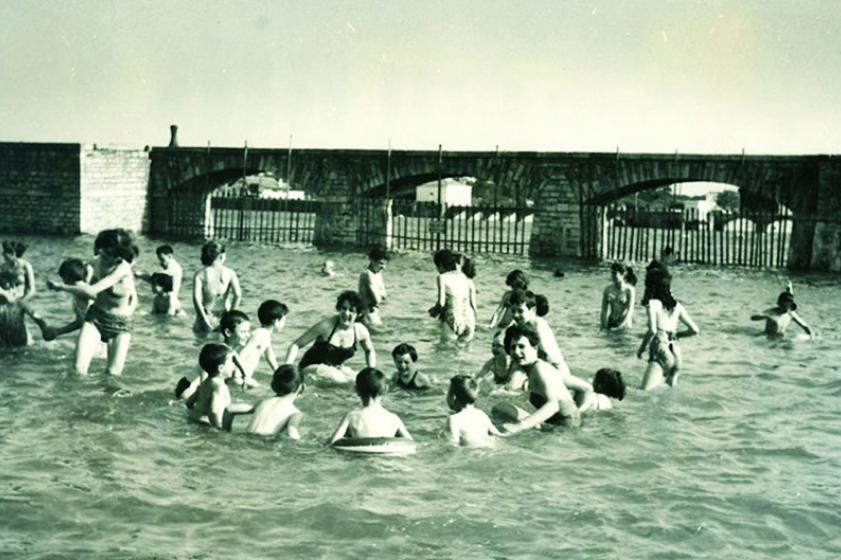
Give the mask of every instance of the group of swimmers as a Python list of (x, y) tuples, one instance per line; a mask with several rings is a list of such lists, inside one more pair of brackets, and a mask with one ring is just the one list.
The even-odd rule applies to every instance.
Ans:
[[(185, 401), (189, 418), (229, 431), (236, 416), (252, 415), (247, 431), (264, 435), (282, 433), (297, 440), (302, 415), (293, 402), (304, 390), (307, 378), (354, 384), (363, 406), (346, 414), (331, 437), (331, 443), (343, 438), (412, 437), (400, 419), (381, 405), (389, 385), (408, 390), (425, 390), (435, 382), (417, 370), (417, 352), (411, 344), (401, 343), (391, 352), (396, 372), (390, 379), (378, 368), (371, 335), (382, 324), (381, 309), (388, 295), (383, 274), (391, 256), (379, 247), (370, 251), (368, 267), (360, 274), (357, 291), (344, 291), (336, 298), (336, 313), (320, 319), (290, 344), (281, 365), (272, 348), (272, 335), (284, 327), (289, 308), (276, 300), (263, 301), (257, 313), (260, 326), (252, 331), (249, 317), (239, 309), (242, 294), (237, 274), (225, 264), (225, 246), (212, 240), (201, 248), (202, 267), (193, 277), (194, 332), (201, 338), (218, 332), (222, 341), (205, 344), (199, 355), (200, 374), (193, 379), (181, 378), (176, 388), (176, 397)], [(579, 425), (582, 414), (612, 408), (611, 399), (623, 400), (626, 390), (621, 372), (606, 367), (597, 371), (592, 383), (571, 374), (545, 316), (550, 308), (547, 299), (531, 291), (526, 273), (516, 269), (506, 277), (507, 288), (489, 323), (493, 327), (492, 356), (475, 376), (458, 375), (450, 379), (446, 401), (453, 413), (448, 422), (451, 440), (478, 446), (493, 436), (507, 435), (539, 426)], [(121, 375), (130, 347), (133, 316), (138, 304), (136, 278), (149, 283), (153, 292), (152, 312), (176, 316), (185, 314), (178, 297), (184, 274), (171, 246), (161, 245), (155, 251), (161, 270), (149, 275), (136, 275), (131, 266), (139, 252), (130, 233), (119, 228), (101, 231), (94, 240), (94, 260), (65, 259), (58, 271), (61, 282), (47, 281), (47, 288), (72, 295), (73, 319), (62, 326), (49, 325), (30, 304), (36, 286), (32, 266), (23, 257), (27, 247), (11, 240), (3, 243), (3, 262), (0, 266), (0, 345), (24, 346), (30, 339), (23, 317), (28, 316), (38, 325), (45, 341), (79, 330), (73, 362), (76, 373), (87, 374), (92, 358), (106, 346), (108, 374)], [(636, 355), (641, 359), (648, 350), (648, 363), (641, 386), (642, 390), (677, 382), (683, 359), (677, 340), (700, 333), (686, 309), (671, 294), (672, 276), (667, 265), (655, 260), (647, 267), (642, 305), (646, 308), (648, 325)], [(440, 321), (443, 337), (458, 341), (469, 341), (476, 333), (476, 270), (472, 261), (447, 248), (433, 255), (437, 272), (437, 298), (428, 313)], [(636, 278), (631, 268), (617, 262), (611, 266), (611, 284), (604, 289), (599, 324), (607, 330), (632, 328)], [(767, 334), (782, 334), (793, 320), (812, 336), (811, 328), (798, 316), (790, 283), (774, 307), (750, 318), (764, 321)], [(503, 391), (526, 392), (534, 409), (531, 413), (509, 402), (492, 407), (497, 424), (475, 406), (483, 379), (490, 377)], [(233, 402), (227, 385), (255, 386), (254, 371), (264, 358), (273, 372), (271, 387), (275, 395), (254, 405)], [(343, 364), (361, 347), (367, 367), (356, 373)], [(333, 263), (325, 261), (321, 274), (335, 276)]]

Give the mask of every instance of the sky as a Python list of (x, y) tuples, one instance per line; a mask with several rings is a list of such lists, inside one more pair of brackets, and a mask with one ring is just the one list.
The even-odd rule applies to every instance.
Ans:
[(450, 0), (321, 1), (0, 0), (0, 141), (72, 142), (160, 146), (169, 143), (169, 124), (178, 124), (180, 145), (287, 147), (312, 148), (374, 148), (454, 150), (647, 152), (781, 154), (841, 153), (841, 3), (836, 0), (682, 1)]

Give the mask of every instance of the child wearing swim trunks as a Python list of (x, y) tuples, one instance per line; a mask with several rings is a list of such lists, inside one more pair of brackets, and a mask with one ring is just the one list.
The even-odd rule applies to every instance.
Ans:
[(396, 371), (392, 378), (392, 382), (395, 386), (405, 390), (424, 390), (429, 388), (431, 384), (429, 378), (418, 370), (416, 365), (418, 358), (417, 350), (411, 345), (406, 343), (396, 345), (392, 352), (392, 355)]
[(186, 402), (189, 418), (194, 421), (208, 424), (218, 429), (224, 429), (225, 425), (230, 423), (228, 407), (231, 403), (231, 396), (225, 380), (232, 375), (234, 369), (232, 349), (225, 344), (209, 343), (202, 348), (199, 357), (199, 364), (205, 374), (197, 389)]
[(183, 276), (182, 266), (175, 260), (173, 248), (169, 245), (162, 245), (156, 248), (156, 254), (161, 270), (150, 275), (142, 275), (141, 278), (151, 283), (154, 294), (153, 299), (152, 313), (159, 314), (166, 314), (172, 316), (184, 314), (179, 298), (179, 294)]
[(474, 406), (479, 394), (479, 384), (474, 378), (463, 375), (458, 375), (451, 378), (449, 390), (447, 396), (447, 404), (454, 413), (448, 417), (448, 425), (451, 442), (456, 445), (479, 446), (486, 445), (491, 442), (489, 436), (504, 436), (501, 432), (495, 427), (486, 413)]
[(778, 297), (776, 307), (769, 308), (764, 312), (760, 314), (753, 314), (750, 319), (754, 321), (765, 320), (765, 334), (774, 336), (783, 335), (792, 321), (799, 325), (808, 335), (810, 338), (814, 338), (814, 332), (796, 312), (797, 306), (794, 300), (793, 285), (789, 282), (786, 290), (781, 293)]
[(362, 301), (361, 320), (368, 328), (381, 325), (382, 321), (379, 312), (379, 307), (387, 297), (387, 292), (384, 281), (383, 271), (391, 258), (383, 248), (373, 248), (369, 253), (369, 263), (367, 269), (360, 274), (358, 285), (358, 293)]
[(595, 375), (592, 383), (595, 398), (591, 399), (586, 408), (578, 408), (582, 414), (599, 411), (611, 410), (613, 407), (612, 399), (623, 400), (626, 392), (626, 387), (621, 373), (617, 370), (609, 368), (600, 368)]
[(388, 389), (386, 377), (380, 370), (372, 367), (366, 367), (359, 372), (355, 380), (356, 390), (363, 406), (346, 414), (331, 437), (330, 445), (345, 437), (354, 438), (402, 437), (412, 439), (399, 416), (384, 409), (381, 402)]
[(266, 300), (259, 306), (257, 314), (261, 325), (251, 333), (247, 343), (239, 353), (240, 360), (244, 369), (253, 373), (257, 369), (261, 356), (265, 359), (274, 372), (278, 369), (278, 362), (272, 346), (272, 334), (279, 331), (285, 326), (285, 318), (288, 313), (288, 306), (275, 300)]

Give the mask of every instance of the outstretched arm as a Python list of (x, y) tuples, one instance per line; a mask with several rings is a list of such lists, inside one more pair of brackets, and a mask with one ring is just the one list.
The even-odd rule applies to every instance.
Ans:
[(797, 312), (792, 311), (791, 316), (792, 320), (800, 326), (810, 337), (814, 338), (814, 333), (812, 329), (805, 323), (806, 322), (795, 313)]
[(680, 304), (679, 313), (679, 320), (688, 327), (688, 328), (675, 334), (679, 338), (685, 338), (697, 335), (700, 333), (699, 328), (689, 315), (685, 308)]

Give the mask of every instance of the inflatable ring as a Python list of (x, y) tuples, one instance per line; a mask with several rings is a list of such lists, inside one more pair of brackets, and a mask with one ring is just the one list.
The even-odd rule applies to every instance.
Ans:
[(403, 455), (412, 454), (416, 452), (416, 445), (414, 441), (406, 438), (384, 437), (372, 437), (368, 438), (341, 438), (331, 445), (336, 449), (347, 452), (367, 454), (380, 454)]

